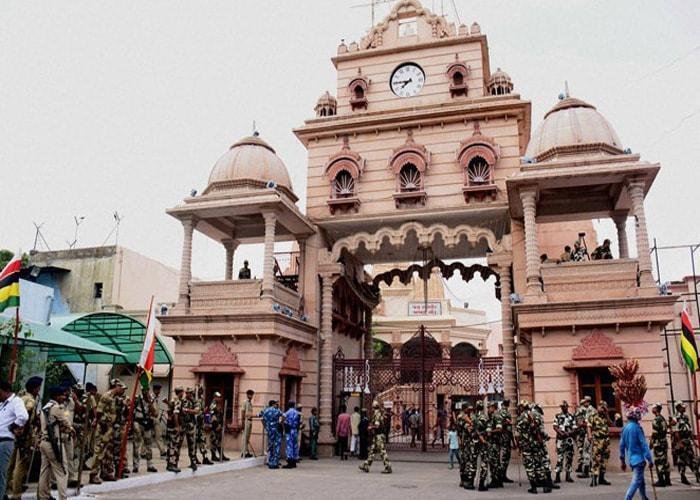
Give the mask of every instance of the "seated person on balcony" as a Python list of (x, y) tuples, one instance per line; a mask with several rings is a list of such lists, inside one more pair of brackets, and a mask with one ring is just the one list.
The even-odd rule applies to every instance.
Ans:
[(580, 236), (578, 240), (574, 244), (574, 248), (571, 255), (571, 261), (581, 261), (588, 260), (589, 257), (585, 243), (585, 241), (583, 241), (583, 237)]
[(549, 256), (545, 253), (540, 255), (540, 260), (541, 264), (554, 262), (548, 257)]
[(246, 279), (251, 279), (251, 271), (249, 267), (249, 263), (246, 259), (243, 264), (243, 266), (239, 271), (238, 278), (239, 280)]
[(598, 246), (591, 255), (592, 260), (605, 260), (613, 258), (610, 247), (611, 242), (609, 239), (605, 239), (602, 245)]
[(564, 248), (564, 252), (560, 255), (559, 260), (560, 264), (562, 262), (568, 262), (572, 260), (572, 251), (570, 246), (566, 245)]

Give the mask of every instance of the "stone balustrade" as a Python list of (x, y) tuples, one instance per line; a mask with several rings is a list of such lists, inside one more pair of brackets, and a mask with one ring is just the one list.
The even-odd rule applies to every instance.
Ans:
[(612, 260), (596, 260), (579, 262), (551, 263), (540, 264), (540, 273), (545, 294), (549, 302), (567, 302), (584, 300), (596, 300), (602, 296), (601, 291), (604, 291), (604, 296), (611, 299), (637, 297), (639, 293), (637, 278), (638, 266), (638, 259), (614, 259)]
[[(195, 314), (220, 314), (266, 312), (271, 310), (271, 301), (262, 299), (262, 288), (263, 280), (259, 279), (243, 280), (203, 281), (190, 283), (190, 313)], [(298, 293), (278, 283), (274, 283), (272, 301), (290, 308), (295, 314), (298, 310), (300, 300)]]

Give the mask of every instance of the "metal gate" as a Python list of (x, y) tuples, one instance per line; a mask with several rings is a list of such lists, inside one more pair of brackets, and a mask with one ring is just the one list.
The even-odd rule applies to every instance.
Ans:
[(478, 358), (454, 360), (449, 358), (449, 352), (436, 351), (428, 347), (436, 342), (422, 325), (412, 339), (417, 347), (414, 351), (388, 359), (346, 359), (340, 348), (334, 357), (333, 370), (334, 416), (333, 429), (340, 404), (346, 404), (352, 412), (351, 404), (366, 408), (370, 413), (373, 400), (378, 400), (385, 413), (385, 432), (388, 448), (427, 451), (445, 451), (447, 444), (447, 429), (462, 403), (486, 397), (497, 398), (503, 393), (502, 357)]

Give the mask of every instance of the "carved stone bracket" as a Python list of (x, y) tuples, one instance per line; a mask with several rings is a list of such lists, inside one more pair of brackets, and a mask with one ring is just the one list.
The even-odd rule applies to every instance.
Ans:
[(279, 374), (280, 376), (284, 376), (305, 377), (306, 375), (301, 369), (301, 364), (297, 348), (291, 344), (286, 351)]
[(623, 358), (622, 349), (600, 331), (594, 329), (591, 334), (581, 340), (581, 344), (573, 349), (572, 358), (573, 361), (591, 360), (606, 359), (619, 359)]

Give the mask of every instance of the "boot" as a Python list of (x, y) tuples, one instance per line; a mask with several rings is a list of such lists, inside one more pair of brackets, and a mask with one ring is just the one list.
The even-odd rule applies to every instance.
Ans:
[(578, 473), (577, 476), (579, 478), (588, 478), (589, 476), (589, 467), (587, 466), (583, 466), (582, 471), (579, 475)]
[(610, 485), (612, 484), (605, 479), (605, 473), (600, 471), (598, 479), (598, 484), (601, 485)]
[(146, 471), (147, 469), (147, 472), (155, 473), (158, 472), (157, 468), (154, 468), (156, 467), (152, 465), (148, 465)]
[(478, 491), (488, 491), (488, 489), (485, 485), (485, 479), (480, 479), (478, 487)]
[(134, 466), (132, 470), (133, 470), (134, 474), (138, 474), (139, 471), (139, 467), (138, 466)]
[(514, 481), (507, 477), (506, 472), (504, 472), (501, 477), (501, 484), (506, 483), (513, 483)]
[(230, 458), (226, 456), (225, 455), (222, 450), (221, 457), (221, 461), (230, 461)]
[(197, 466), (197, 462), (195, 461), (196, 462), (191, 462), (189, 466), (193, 471), (197, 471), (198, 467)]
[(592, 487), (597, 487), (597, 476), (595, 475), (591, 475), (591, 481), (589, 486)]
[(114, 475), (108, 474), (104, 474), (99, 478), (103, 481), (109, 482), (113, 482), (117, 480)]
[(363, 464), (359, 466), (359, 470), (360, 470), (366, 473), (369, 473), (370, 471), (369, 467), (363, 463)]
[(221, 460), (216, 452), (216, 451), (212, 451), (211, 454), (211, 460), (217, 462)]
[(95, 474), (90, 474), (90, 476), (89, 480), (90, 484), (102, 484), (102, 482), (99, 477)]
[(561, 483), (561, 472), (556, 472), (555, 479), (554, 478), (554, 483)]
[(384, 470), (383, 469), (382, 474), (391, 474), (393, 472), (391, 466), (386, 466)]
[(551, 476), (551, 472), (547, 472), (546, 478), (545, 481), (546, 484), (551, 490), (560, 489), (560, 486), (553, 484), (552, 478)]
[(700, 470), (699, 470), (695, 472), (696, 482), (699, 483), (700, 483)]
[(173, 465), (168, 465), (165, 470), (176, 473), (180, 473), (181, 471), (177, 466)]
[(577, 473), (581, 473), (582, 471), (582, 466), (581, 462), (579, 462), (575, 471)]
[(571, 476), (571, 472), (567, 471), (565, 477), (565, 481), (569, 483), (573, 483), (574, 481)]
[(687, 478), (685, 474), (685, 472), (681, 472), (681, 483), (686, 485), (690, 485), (690, 483)]
[(670, 472), (666, 472), (664, 473), (665, 481), (665, 485), (668, 486), (672, 486), (672, 484), (670, 478)]
[(204, 456), (202, 463), (205, 465), (213, 465), (213, 463), (208, 457)]
[(530, 482), (531, 488), (527, 490), (528, 492), (533, 494), (537, 494), (537, 485), (535, 481), (534, 480), (530, 480)]
[(475, 488), (474, 482), (474, 478), (470, 478), (468, 475), (464, 475), (465, 478), (463, 482), (463, 488), (467, 490), (474, 490)]
[(663, 472), (659, 472), (658, 475), (658, 480), (654, 483), (653, 484), (654, 487), (664, 487), (666, 486), (666, 482), (665, 473)]

